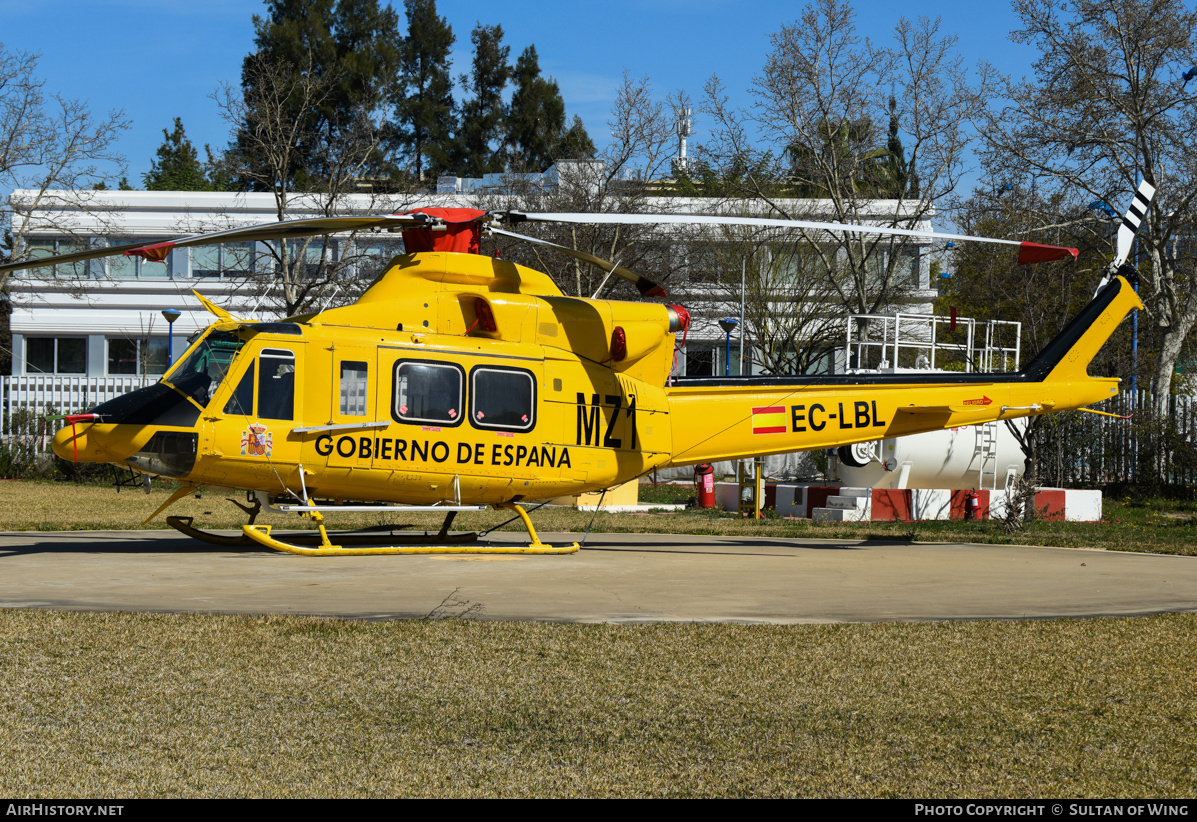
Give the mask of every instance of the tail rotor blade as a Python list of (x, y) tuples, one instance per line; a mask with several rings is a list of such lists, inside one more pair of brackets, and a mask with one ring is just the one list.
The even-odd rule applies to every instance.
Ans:
[(1146, 217), (1150, 203), (1156, 192), (1155, 187), (1144, 179), (1140, 184), (1117, 232), (1116, 255), (1110, 270), (1117, 272), (1128, 259), (1134, 238), (1142, 221)]

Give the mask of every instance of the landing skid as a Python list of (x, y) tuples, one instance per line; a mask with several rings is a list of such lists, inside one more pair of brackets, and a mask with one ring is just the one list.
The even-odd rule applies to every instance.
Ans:
[(189, 537), (223, 547), (243, 547), (257, 544), (287, 553), (310, 556), (341, 556), (395, 554), (567, 554), (580, 550), (578, 542), (562, 546), (547, 545), (541, 542), (526, 512), (517, 503), (495, 506), (515, 511), (528, 531), (531, 541), (528, 545), (476, 545), (479, 535), (474, 532), (449, 533), (457, 511), (448, 512), (438, 534), (411, 534), (397, 535), (392, 532), (405, 526), (381, 526), (371, 529), (377, 533), (355, 532), (329, 535), (320, 510), (305, 510), (301, 515), (315, 519), (319, 532), (287, 534), (286, 541), (272, 535), (272, 526), (253, 524), (261, 507), (255, 504), (252, 508), (230, 500), (249, 514), (249, 523), (243, 526), (241, 535), (224, 535), (193, 527), (193, 517), (167, 516), (167, 524)]
[[(341, 556), (399, 554), (567, 554), (579, 551), (579, 545), (575, 543), (565, 546), (554, 546), (539, 544), (505, 546), (491, 545), (436, 544), (375, 546), (367, 547), (346, 547), (328, 542), (315, 547), (307, 547), (277, 539), (271, 535), (271, 525), (247, 525), (243, 527), (244, 535), (258, 544), (283, 552), (308, 556)], [(425, 543), (435, 539), (426, 537)], [(337, 539), (341, 542), (346, 542), (341, 538)]]
[[(473, 532), (466, 532), (433, 536), (421, 535), (402, 535), (358, 532), (335, 535), (340, 543), (352, 545), (367, 545), (376, 544), (384, 540), (401, 544), (420, 544), (433, 540), (451, 545), (477, 541), (478, 535)], [(211, 544), (228, 547), (249, 546), (262, 543), (242, 533), (237, 535), (225, 535), (193, 527), (193, 517), (169, 516), (166, 520), (167, 524), (189, 537)], [(286, 537), (297, 544), (319, 546), (323, 539), (319, 533), (298, 533)], [(386, 526), (370, 530), (390, 532), (405, 526)]]

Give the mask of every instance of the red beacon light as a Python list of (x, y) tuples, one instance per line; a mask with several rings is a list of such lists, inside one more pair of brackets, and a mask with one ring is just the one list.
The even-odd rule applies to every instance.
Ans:
[(467, 332), (477, 328), (486, 332), (493, 332), (497, 331), (497, 325), (490, 305), (484, 298), (478, 297), (474, 299), (474, 307), (476, 318), (474, 323)]
[(627, 358), (627, 348), (626, 335), (623, 328), (617, 326), (612, 333), (610, 350), (611, 354), (610, 359), (619, 362)]

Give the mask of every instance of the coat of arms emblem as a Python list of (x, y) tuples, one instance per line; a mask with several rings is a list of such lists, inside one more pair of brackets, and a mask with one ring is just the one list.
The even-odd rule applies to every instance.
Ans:
[(251, 423), (243, 433), (241, 441), (241, 455), (258, 456), (270, 456), (272, 452), (272, 435), (262, 423)]

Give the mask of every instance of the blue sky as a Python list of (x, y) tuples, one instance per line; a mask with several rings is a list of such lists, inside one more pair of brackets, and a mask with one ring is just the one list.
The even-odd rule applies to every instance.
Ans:
[[(39, 71), (48, 91), (88, 100), (94, 112), (123, 109), (133, 124), (120, 143), (132, 182), (139, 185), (167, 126), (179, 115), (195, 145), (224, 146), (228, 132), (209, 96), (221, 82), (238, 82), (241, 61), (253, 44), (252, 15), (265, 10), (260, 0), (0, 0), (0, 39), (9, 50), (41, 52)], [(569, 114), (580, 114), (596, 141), (601, 141), (615, 88), (623, 72), (650, 77), (661, 98), (671, 89), (684, 89), (697, 98), (707, 77), (717, 73), (731, 92), (747, 103), (746, 91), (770, 47), (769, 35), (799, 17), (803, 3), (759, 0), (734, 6), (724, 0), (612, 0), (602, 3), (525, 2), (505, 4), (475, 0), (439, 0), (437, 9), (450, 20), (458, 40), (454, 55), (454, 74), (469, 69), (469, 32), (477, 22), (502, 25), (514, 59), (527, 44), (536, 44), (543, 72), (559, 81)], [(955, 33), (967, 65), (983, 59), (1016, 76), (1030, 74), (1034, 52), (1007, 39), (1017, 22), (1007, 2), (975, 3), (925, 0), (907, 12), (942, 17), (943, 31)], [(901, 12), (898, 3), (856, 0), (858, 32), (875, 40), (888, 39)], [(696, 112), (694, 143), (705, 139), (705, 124)], [(403, 0), (393, 0), (401, 15)]]

